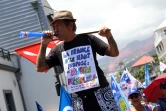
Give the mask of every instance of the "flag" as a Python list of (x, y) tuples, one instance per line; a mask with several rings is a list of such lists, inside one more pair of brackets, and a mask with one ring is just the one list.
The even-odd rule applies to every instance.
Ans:
[(146, 63), (145, 66), (145, 87), (147, 87), (150, 83), (150, 76), (148, 67), (148, 63)]
[(130, 108), (129, 102), (127, 100), (125, 96), (121, 90), (112, 73), (111, 76), (110, 81), (111, 79), (110, 84), (110, 86), (112, 90), (114, 98), (117, 103), (118, 106), (121, 111), (131, 111)]
[(128, 98), (128, 94), (130, 89), (132, 88), (136, 88), (137, 87), (137, 83), (138, 83), (136, 79), (131, 75), (127, 69), (125, 70), (124, 70), (120, 80), (120, 87), (122, 91), (126, 97), (127, 98)]
[(37, 110), (40, 111), (44, 111), (42, 107), (36, 102)]
[(164, 63), (160, 62), (160, 73), (162, 74), (165, 69), (166, 69), (166, 65)]
[[(39, 42), (37, 43), (35, 43), (30, 45), (15, 49), (15, 52), (19, 54), (21, 56), (32, 62), (34, 64), (36, 64), (36, 61), (38, 53), (40, 49), (40, 44), (42, 43)], [(61, 42), (59, 39), (55, 38), (53, 41), (48, 44), (46, 51), (46, 56), (47, 56), (53, 47), (54, 47)]]
[(59, 111), (73, 111), (72, 105), (72, 101), (71, 96), (64, 88), (62, 85), (60, 88), (60, 100), (59, 107)]

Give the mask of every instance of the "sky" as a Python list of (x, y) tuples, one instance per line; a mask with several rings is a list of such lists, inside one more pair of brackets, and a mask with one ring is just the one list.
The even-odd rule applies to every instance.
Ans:
[[(166, 8), (165, 3), (166, 5), (166, 0), (47, 0), (51, 7), (55, 10), (68, 10), (72, 12), (75, 19), (76, 18), (77, 19), (76, 23), (77, 27), (77, 29), (76, 33), (79, 33), (95, 31), (99, 30), (102, 26), (106, 26), (111, 29), (111, 31), (116, 41), (119, 48), (120, 49), (124, 48), (127, 44), (134, 40), (142, 40), (146, 39), (150, 37), (153, 37), (154, 31), (164, 20), (165, 18)], [(100, 37), (102, 40), (107, 41), (104, 37)]]

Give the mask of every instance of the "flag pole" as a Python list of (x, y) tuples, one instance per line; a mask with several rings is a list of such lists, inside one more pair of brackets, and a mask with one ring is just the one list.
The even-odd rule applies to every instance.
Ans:
[(90, 32), (87, 32), (78, 34), (78, 35), (83, 34), (87, 34), (98, 33), (100, 31), (94, 31)]
[[(98, 33), (100, 31), (90, 31), (92, 32), (87, 32), (78, 34), (78, 35), (83, 34), (89, 34)], [(108, 31), (110, 31), (110, 29), (105, 30)]]

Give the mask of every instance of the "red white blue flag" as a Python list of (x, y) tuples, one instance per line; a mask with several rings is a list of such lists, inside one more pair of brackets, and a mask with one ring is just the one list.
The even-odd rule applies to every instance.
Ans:
[[(35, 64), (36, 64), (36, 61), (38, 53), (40, 49), (40, 44), (42, 43), (39, 42), (34, 44), (33, 44), (19, 48), (15, 49), (15, 53), (16, 52), (21, 56), (25, 58)], [(54, 40), (48, 44), (46, 51), (46, 56), (47, 56), (53, 47), (54, 47), (61, 42), (61, 41), (56, 38)]]

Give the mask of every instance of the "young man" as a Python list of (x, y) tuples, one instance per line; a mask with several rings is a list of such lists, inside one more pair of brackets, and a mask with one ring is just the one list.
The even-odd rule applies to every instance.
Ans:
[(131, 89), (129, 92), (128, 98), (132, 105), (131, 110), (132, 111), (152, 111), (147, 107), (149, 106), (141, 104), (142, 97), (140, 93), (137, 89), (133, 88), (135, 89)]
[(163, 97), (159, 98), (157, 102), (158, 104), (157, 111), (166, 111), (166, 82), (161, 82), (160, 85), (160, 89), (163, 94)]
[(103, 56), (105, 55), (115, 57), (119, 55), (119, 51), (118, 50), (117, 45), (111, 33), (111, 30), (106, 27), (102, 27), (97, 34), (107, 38), (109, 44), (107, 44), (100, 39), (95, 36), (86, 34), (78, 35), (75, 34), (76, 29), (76, 25), (75, 23), (76, 19), (74, 19), (72, 13), (66, 10), (61, 10), (63, 11), (58, 11), (54, 13), (54, 18), (50, 25), (54, 28), (59, 40), (64, 41), (55, 47), (47, 57), (45, 57), (46, 50), (47, 46), (52, 40), (54, 36), (52, 31), (43, 31), (47, 36), (41, 38), (41, 47), (38, 55), (36, 69), (39, 72), (43, 72), (48, 69), (56, 65), (61, 66), (64, 72), (66, 79), (66, 83), (68, 92), (74, 95), (72, 99), (73, 105), (73, 110), (76, 111), (118, 111), (118, 109), (108, 82), (103, 72), (99, 66), (97, 60), (96, 53)]

